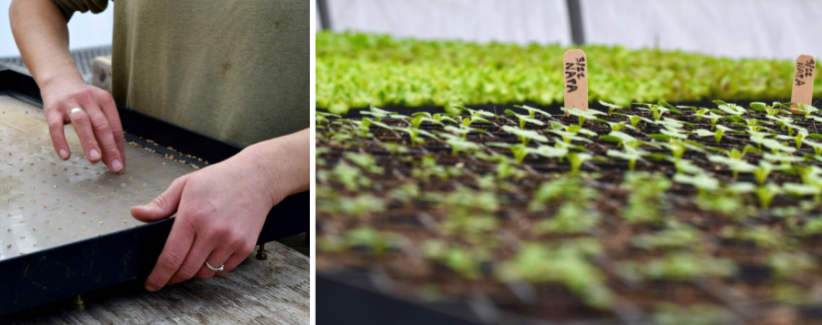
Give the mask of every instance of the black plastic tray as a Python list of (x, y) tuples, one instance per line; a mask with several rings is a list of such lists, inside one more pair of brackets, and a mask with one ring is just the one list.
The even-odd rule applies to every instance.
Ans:
[[(144, 279), (148, 276), (161, 252), (174, 221), (172, 218), (16, 257), (0, 261), (0, 316), (5, 316), (37, 306), (119, 284)], [(133, 141), (143, 146), (154, 148), (157, 152), (175, 154), (163, 148), (153, 146), (143, 139), (149, 139), (215, 163), (226, 159), (239, 152), (239, 148), (134, 111), (118, 107), (123, 127), (126, 132), (126, 141)], [(287, 197), (270, 211), (257, 242), (259, 244), (309, 231), (310, 225), (310, 197), (307, 191)], [(10, 70), (0, 70), (0, 95), (7, 95), (42, 108), (40, 91), (32, 77)], [(203, 163), (195, 160), (186, 162), (202, 167)]]

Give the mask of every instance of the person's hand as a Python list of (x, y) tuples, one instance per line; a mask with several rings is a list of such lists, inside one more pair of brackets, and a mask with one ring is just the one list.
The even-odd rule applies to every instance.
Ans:
[[(176, 219), (161, 255), (144, 285), (148, 291), (156, 291), (168, 284), (173, 284), (195, 277), (207, 279), (215, 275), (223, 275), (235, 268), (252, 252), (267, 215), (271, 208), (289, 193), (283, 191), (278, 174), (262, 170), (273, 166), (268, 162), (259, 162), (262, 155), (256, 154), (251, 146), (231, 158), (176, 179), (167, 190), (147, 205), (132, 207), (131, 212), (134, 217), (145, 222), (152, 222), (169, 217), (176, 212)], [(216, 268), (225, 265), (223, 272), (215, 273), (206, 267), (205, 262)]]
[[(55, 151), (61, 159), (66, 160), (70, 158), (71, 152), (64, 133), (64, 125), (71, 123), (77, 133), (86, 156), (92, 163), (103, 161), (113, 173), (122, 173), (125, 169), (125, 144), (123, 131), (117, 109), (111, 94), (99, 88), (85, 84), (82, 80), (67, 79), (48, 83), (42, 87), (42, 96), (44, 104), (44, 113), (48, 123), (49, 131)], [(79, 108), (83, 111), (77, 111), (70, 115), (70, 111), (75, 108)]]

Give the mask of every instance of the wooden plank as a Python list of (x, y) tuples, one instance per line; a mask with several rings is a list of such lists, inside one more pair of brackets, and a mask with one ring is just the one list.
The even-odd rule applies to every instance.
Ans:
[[(812, 56), (804, 54), (797, 57), (795, 64), (795, 73), (793, 77), (793, 83), (791, 103), (812, 105), (813, 86), (814, 82), (816, 62)], [(801, 111), (792, 109), (792, 113), (797, 114)], [(790, 107), (795, 108), (796, 104)]]
[(564, 105), (567, 109), (571, 107), (583, 110), (588, 110), (587, 60), (584, 51), (577, 49), (566, 51), (563, 57), (564, 64), (563, 68), (564, 78)]
[(44, 312), (38, 311), (36, 315), (15, 316), (11, 323), (17, 325), (42, 324), (308, 324), (310, 320), (310, 269), (309, 258), (277, 242), (266, 243), (268, 259), (261, 261), (254, 258), (256, 251), (239, 266), (225, 276), (205, 280), (195, 279), (167, 287), (153, 294), (143, 290), (121, 294), (111, 294), (98, 298), (85, 300), (86, 311), (73, 311), (70, 303), (66, 302), (52, 310)]

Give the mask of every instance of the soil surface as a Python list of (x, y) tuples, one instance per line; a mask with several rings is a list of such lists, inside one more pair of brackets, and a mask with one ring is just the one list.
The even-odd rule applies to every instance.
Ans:
[[(632, 173), (628, 161), (607, 153), (627, 150), (625, 145), (601, 138), (613, 131), (608, 124), (588, 119), (581, 126), (597, 135), (581, 133), (567, 143), (550, 125), (579, 126), (579, 118), (551, 110), (551, 116), (534, 115), (543, 125), (527, 122), (524, 127), (546, 137), (547, 141), (529, 140), (528, 148), (573, 146), (568, 151), (592, 156), (574, 171), (567, 157), (547, 157), (531, 152), (518, 164), (511, 150), (494, 143), (519, 144), (522, 140), (503, 127), (521, 127), (517, 117), (508, 115), (482, 116), (491, 123), (474, 122), (463, 140), (480, 145), (478, 149), (456, 150), (443, 134), (457, 124), (422, 122), (418, 129), (440, 135), (414, 144), (407, 130), (413, 117), (383, 117), (379, 121), (390, 128), (372, 124), (366, 131), (359, 125), (363, 118), (318, 117), (317, 128), (317, 266), (320, 273), (343, 267), (381, 274), (391, 281), (390, 291), (401, 296), (427, 300), (464, 300), (481, 295), (503, 312), (550, 321), (650, 319), (662, 324), (666, 316), (687, 314), (704, 307), (717, 313), (705, 323), (785, 324), (822, 323), (822, 315), (815, 306), (822, 306), (822, 237), (812, 224), (820, 221), (819, 195), (789, 191), (785, 184), (813, 184), (803, 174), (822, 164), (809, 142), (821, 142), (822, 125), (803, 116), (778, 112), (777, 117), (794, 118), (792, 137), (806, 133), (801, 148), (787, 138), (790, 130), (752, 108), (737, 118), (712, 106), (720, 126), (728, 128), (718, 143), (713, 136), (698, 137), (696, 129), (715, 131), (709, 118), (697, 116), (694, 110), (679, 108), (680, 114), (668, 111), (656, 122), (651, 112), (637, 109), (614, 111), (620, 115), (597, 115), (600, 120), (628, 125), (620, 131), (644, 143), (637, 148), (643, 152)], [(573, 278), (589, 269), (535, 268), (570, 272), (564, 276), (526, 274), (526, 262), (520, 264), (518, 281), (504, 275), (530, 244), (554, 253), (581, 247), (586, 239), (600, 246), (589, 254), (576, 252), (595, 273), (577, 284)], [(730, 150), (747, 151), (741, 160), (758, 168), (772, 150), (752, 140), (748, 122), (756, 119), (766, 137), (796, 150), (785, 155), (805, 159), (791, 162), (769, 161), (775, 168), (761, 185), (751, 171), (734, 172), (729, 165), (708, 160), (710, 156), (730, 157)], [(680, 255), (710, 258), (731, 269), (712, 274), (709, 262), (697, 263), (696, 275), (676, 276), (688, 272), (687, 262), (661, 262)], [(680, 121), (684, 138), (673, 143), (661, 136), (666, 127), (659, 120)], [(701, 189), (686, 181), (673, 180), (677, 173), (694, 177), (701, 175), (718, 182), (717, 188)], [(544, 200), (537, 200), (547, 183), (566, 180), (565, 192)], [(468, 263), (456, 253), (439, 258), (431, 251), (432, 241), (468, 255)], [(757, 192), (769, 185), (777, 191), (770, 204), (764, 204)], [(593, 290), (605, 289), (611, 298), (605, 305), (592, 302)], [(676, 161), (688, 160), (699, 172), (677, 171)], [(666, 145), (684, 145), (685, 152), (677, 159)], [(750, 183), (750, 190), (732, 191), (734, 184)], [(659, 191), (653, 190), (652, 180), (668, 181)], [(630, 115), (645, 118), (631, 128)], [(644, 173), (636, 187), (628, 179)], [(547, 256), (542, 262), (568, 263)], [(659, 241), (687, 238), (667, 245)], [(637, 222), (632, 215), (646, 218)], [(630, 272), (632, 267), (646, 272)]]

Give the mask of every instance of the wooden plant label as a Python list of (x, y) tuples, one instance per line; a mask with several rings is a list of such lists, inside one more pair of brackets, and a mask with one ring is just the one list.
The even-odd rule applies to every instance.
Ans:
[[(563, 57), (564, 65), (564, 83), (565, 87), (564, 94), (564, 106), (584, 110), (588, 110), (588, 96), (587, 73), (587, 58), (584, 52), (578, 49), (566, 51)], [(568, 116), (567, 111), (565, 116)]]
[[(812, 105), (812, 96), (815, 73), (815, 68), (816, 64), (815, 60), (812, 56), (803, 54), (796, 58), (795, 71), (793, 84), (791, 101), (792, 103)], [(792, 109), (792, 113), (800, 113), (799, 110)], [(796, 108), (796, 105), (792, 105), (792, 108)]]

